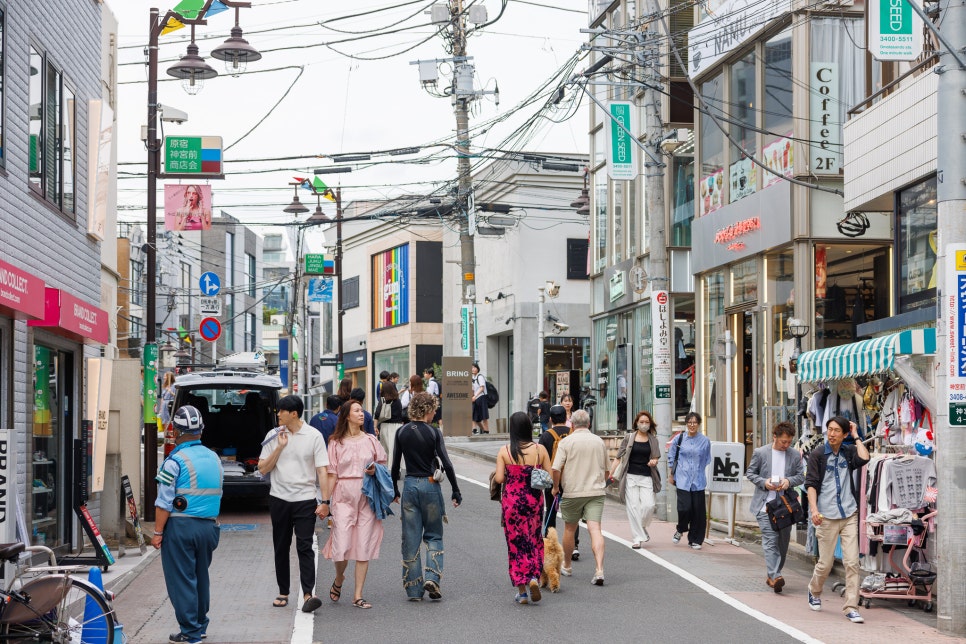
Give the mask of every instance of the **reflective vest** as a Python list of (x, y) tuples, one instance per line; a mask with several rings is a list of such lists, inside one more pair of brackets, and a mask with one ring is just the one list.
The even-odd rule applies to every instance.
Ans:
[(187, 442), (179, 446), (169, 454), (168, 458), (179, 464), (179, 474), (175, 482), (175, 494), (184, 497), (188, 506), (182, 511), (172, 509), (170, 517), (185, 516), (204, 518), (214, 518), (218, 516), (222, 493), (223, 473), (220, 459), (213, 451), (203, 446), (200, 441)]

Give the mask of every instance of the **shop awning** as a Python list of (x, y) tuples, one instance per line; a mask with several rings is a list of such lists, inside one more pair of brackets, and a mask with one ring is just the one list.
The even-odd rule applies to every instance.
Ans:
[(934, 328), (924, 329), (908, 330), (886, 336), (830, 348), (806, 352), (798, 358), (798, 377), (802, 382), (832, 380), (881, 373), (892, 370), (896, 355), (909, 354), (923, 355), (934, 354), (936, 350), (936, 334)]

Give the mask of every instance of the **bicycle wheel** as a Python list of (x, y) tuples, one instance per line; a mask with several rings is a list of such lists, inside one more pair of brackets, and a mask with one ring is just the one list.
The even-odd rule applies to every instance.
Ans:
[(19, 593), (25, 600), (12, 600), (4, 609), (0, 619), (0, 640), (7, 642), (53, 642), (59, 644), (101, 644), (114, 642), (114, 621), (113, 610), (102, 593), (87, 581), (64, 575), (46, 575), (27, 582)]

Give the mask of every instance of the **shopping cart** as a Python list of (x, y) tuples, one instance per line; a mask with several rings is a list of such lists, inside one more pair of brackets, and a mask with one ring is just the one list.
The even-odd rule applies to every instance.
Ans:
[[(896, 573), (892, 576), (873, 572), (871, 587), (861, 587), (859, 604), (869, 608), (873, 599), (907, 600), (909, 607), (918, 605), (927, 613), (932, 612), (934, 606), (932, 588), (936, 580), (937, 574), (934, 566), (927, 561), (925, 553), (927, 536), (934, 528), (933, 520), (938, 512), (933, 511), (920, 518), (924, 525), (922, 530), (917, 535), (911, 524), (895, 524), (867, 522), (869, 540), (884, 542), (884, 544), (895, 543), (895, 530), (905, 528), (905, 553), (899, 565), (895, 561), (897, 548), (893, 548), (889, 554), (889, 563)], [(916, 552), (916, 561), (912, 561), (912, 554)]]

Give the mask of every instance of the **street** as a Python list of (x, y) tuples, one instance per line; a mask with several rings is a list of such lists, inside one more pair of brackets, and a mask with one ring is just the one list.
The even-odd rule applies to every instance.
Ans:
[[(608, 641), (738, 642), (833, 641), (884, 636), (901, 625), (913, 640), (935, 638), (935, 631), (890, 610), (867, 610), (867, 625), (853, 626), (840, 616), (837, 595), (827, 591), (828, 606), (822, 614), (809, 611), (804, 600), (805, 571), (794, 571), (789, 563), (787, 592), (777, 596), (764, 586), (760, 555), (720, 542), (697, 552), (670, 545), (671, 525), (655, 522), (649, 549), (633, 550), (615, 533), (607, 541), (604, 587), (591, 586), (593, 563), (586, 529), (582, 529), (582, 559), (574, 564), (574, 577), (563, 578), (560, 594), (545, 592), (543, 602), (530, 606), (515, 605), (507, 573), (506, 547), (498, 516), (499, 508), (482, 485), (493, 465), (483, 461), (454, 455), (453, 461), (461, 480), (464, 504), (449, 511), (445, 534), (446, 555), (442, 602), (407, 602), (400, 580), (400, 524), (397, 517), (387, 519), (381, 557), (371, 563), (364, 595), (374, 606), (365, 612), (352, 606), (352, 568), (350, 564), (341, 600), (335, 605), (326, 596), (334, 575), (331, 563), (320, 558), (316, 590), (324, 605), (312, 615), (300, 613), (294, 602), (283, 610), (270, 606), (275, 593), (270, 524), (266, 510), (232, 510), (222, 515), (223, 532), (212, 566), (212, 602), (208, 643), (218, 644), (231, 642), (313, 644), (317, 642), (465, 642), (521, 640), (568, 642)], [(159, 556), (118, 596), (115, 605), (129, 642), (148, 644), (164, 643), (177, 626), (165, 592)], [(605, 532), (627, 532), (623, 506), (608, 503), (604, 517)], [(297, 596), (297, 566), (292, 548), (293, 596)], [(324, 528), (317, 532), (322, 544), (328, 535)]]

